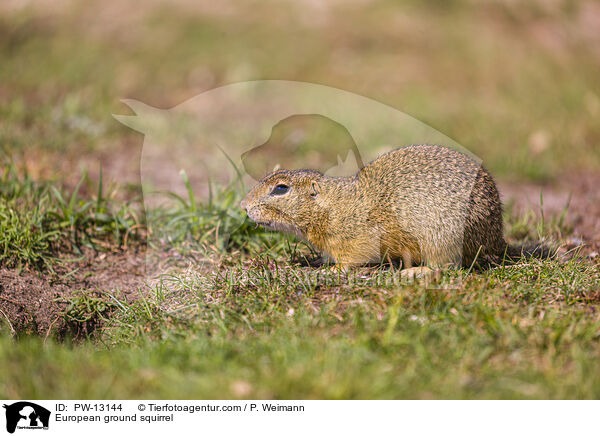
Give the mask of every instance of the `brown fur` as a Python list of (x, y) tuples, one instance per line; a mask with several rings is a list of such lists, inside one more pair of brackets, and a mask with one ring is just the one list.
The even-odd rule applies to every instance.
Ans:
[[(248, 194), (241, 204), (252, 220), (268, 228), (289, 232), (305, 239), (330, 260), (344, 265), (372, 263), (387, 259), (403, 261), (404, 268), (419, 264), (446, 266), (471, 265), (476, 258), (485, 261), (500, 261), (508, 248), (503, 235), (502, 209), (496, 184), (489, 173), (474, 159), (464, 154), (446, 147), (431, 145), (414, 145), (397, 149), (381, 156), (360, 170), (352, 177), (334, 178), (312, 170), (277, 171), (263, 178)], [(271, 195), (272, 189), (280, 183), (289, 186), (289, 192), (284, 195)]]

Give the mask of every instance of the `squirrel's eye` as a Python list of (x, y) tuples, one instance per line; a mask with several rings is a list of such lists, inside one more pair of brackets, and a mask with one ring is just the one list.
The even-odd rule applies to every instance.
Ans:
[(271, 195), (281, 195), (286, 194), (289, 190), (290, 189), (289, 186), (282, 184), (278, 184), (280, 185), (275, 186), (271, 192)]

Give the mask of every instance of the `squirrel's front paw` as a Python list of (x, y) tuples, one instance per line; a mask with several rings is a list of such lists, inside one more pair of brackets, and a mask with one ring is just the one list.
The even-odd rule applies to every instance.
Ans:
[(349, 269), (349, 265), (344, 263), (337, 263), (329, 266), (330, 271), (338, 273), (348, 273)]

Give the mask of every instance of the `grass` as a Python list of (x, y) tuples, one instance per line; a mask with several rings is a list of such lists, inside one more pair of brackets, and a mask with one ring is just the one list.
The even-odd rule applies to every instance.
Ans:
[[(129, 170), (116, 164), (130, 162), (138, 175), (141, 138), (115, 121), (110, 114), (124, 112), (119, 100), (128, 96), (166, 109), (212, 87), (237, 81), (272, 78), (316, 82), (362, 94), (399, 108), (452, 137), (483, 159), (485, 165), (501, 180), (560, 181), (563, 173), (599, 170), (600, 98), (596, 45), (583, 2), (550, 7), (544, 0), (517, 6), (495, 0), (479, 6), (469, 1), (337, 3), (316, 12), (309, 3), (250, 2), (232, 7), (171, 5), (135, 7), (111, 0), (70, 7), (0, 9), (0, 153), (3, 159), (0, 183), (0, 263), (3, 271), (11, 269), (65, 283), (70, 263), (87, 250), (121, 252), (146, 237), (151, 250), (168, 249), (166, 260), (208, 258), (210, 267), (184, 269), (174, 261), (168, 273), (135, 289), (98, 288), (79, 283), (70, 295), (57, 295), (62, 317), (74, 331), (40, 337), (14, 331), (6, 311), (0, 310), (0, 398), (600, 398), (600, 317), (600, 271), (597, 263), (576, 251), (569, 261), (527, 259), (517, 264), (485, 271), (445, 271), (436, 283), (404, 282), (393, 268), (358, 268), (349, 274), (305, 265), (315, 255), (301, 242), (252, 226), (236, 206), (242, 193), (232, 187), (214, 187), (207, 203), (198, 200), (185, 173), (181, 174), (186, 193), (165, 193), (173, 202), (142, 215), (139, 183), (134, 177), (132, 192), (124, 192), (103, 179), (117, 179)], [(572, 234), (565, 213), (539, 217), (532, 210), (519, 215), (508, 205), (506, 233), (513, 242), (545, 238), (562, 243)], [(4, 282), (0, 297), (12, 284)]]
[[(246, 220), (245, 213), (237, 206), (242, 195), (236, 180), (224, 187), (214, 186), (209, 182), (210, 195), (207, 202), (203, 204), (197, 199), (186, 173), (182, 170), (180, 174), (187, 192), (187, 199), (172, 192), (156, 192), (176, 201), (147, 209), (149, 225), (153, 230), (149, 243), (151, 248), (160, 250), (166, 247), (173, 249), (184, 255), (190, 250), (211, 246), (216, 252), (234, 249), (249, 245), (254, 249), (275, 238), (269, 237), (269, 233)], [(214, 188), (217, 192), (213, 193)]]
[(52, 183), (40, 183), (33, 181), (26, 171), (22, 176), (13, 164), (6, 164), (3, 169), (0, 184), (0, 245), (3, 249), (0, 253), (0, 264), (12, 267), (32, 266), (38, 268), (50, 268), (57, 263), (61, 251), (80, 255), (82, 248), (103, 249), (122, 246), (127, 236), (133, 231), (133, 239), (136, 235), (134, 227), (139, 224), (138, 214), (129, 202), (115, 203), (112, 198), (114, 191), (104, 194), (102, 177), (100, 177), (95, 198), (84, 199), (78, 195), (83, 183), (88, 181), (85, 173), (73, 191), (67, 198), (61, 188)]
[(40, 339), (25, 337), (15, 343), (4, 335), (0, 349), (0, 360), (7, 375), (20, 373), (45, 374), (28, 379), (7, 376), (1, 387), (6, 396), (48, 397), (131, 398), (368, 398), (597, 398), (600, 392), (596, 361), (600, 350), (600, 319), (594, 309), (600, 294), (598, 270), (576, 260), (563, 264), (551, 261), (464, 277), (460, 288), (446, 289), (394, 283), (388, 270), (366, 273), (378, 286), (350, 284), (331, 276), (328, 287), (305, 288), (299, 281), (267, 279), (263, 268), (239, 268), (232, 288), (223, 275), (208, 279), (201, 275), (164, 277), (148, 296), (133, 303), (120, 302), (101, 335), (93, 342), (73, 346), (48, 342), (41, 348)]

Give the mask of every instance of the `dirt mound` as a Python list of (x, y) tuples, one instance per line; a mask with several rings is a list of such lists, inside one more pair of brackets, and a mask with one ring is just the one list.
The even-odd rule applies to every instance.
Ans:
[(126, 300), (131, 300), (137, 297), (137, 290), (143, 286), (144, 259), (142, 253), (88, 253), (83, 260), (61, 266), (53, 273), (24, 270), (20, 271), (0, 268), (0, 325), (7, 325), (14, 334), (36, 334), (46, 337), (52, 334), (60, 338), (69, 335), (77, 339), (89, 335), (102, 325), (104, 316), (108, 316), (114, 305), (108, 293)]

